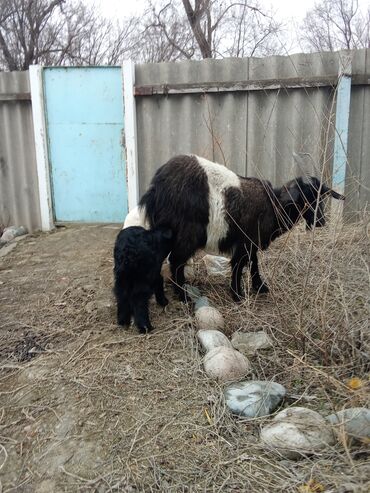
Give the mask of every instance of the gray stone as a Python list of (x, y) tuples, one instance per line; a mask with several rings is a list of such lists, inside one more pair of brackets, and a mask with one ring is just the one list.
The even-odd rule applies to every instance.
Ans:
[(246, 381), (233, 384), (226, 388), (224, 393), (227, 406), (233, 413), (250, 418), (252, 418), (269, 415), (276, 409), (286, 394), (286, 389), (278, 383), (269, 381)]
[(20, 236), (28, 233), (28, 229), (23, 226), (18, 226), (20, 227), (14, 226), (11, 226), (4, 228), (4, 232), (6, 232), (11, 231), (14, 235), (15, 236)]
[(190, 284), (186, 284), (185, 283), (184, 288), (187, 294), (193, 302), (195, 302), (201, 297), (201, 293), (199, 289), (197, 287), (189, 285)]
[(261, 442), (271, 450), (282, 456), (292, 459), (321, 452), (335, 443), (334, 435), (330, 426), (320, 414), (312, 410), (301, 407), (291, 407), (279, 412), (268, 425), (262, 428), (260, 436)]
[(231, 342), (233, 347), (248, 356), (254, 355), (258, 349), (265, 349), (273, 347), (272, 341), (264, 331), (260, 331), (258, 332), (249, 332), (247, 333), (237, 332), (233, 334)]
[(200, 308), (207, 306), (210, 306), (210, 302), (206, 296), (202, 296), (201, 291), (197, 287), (189, 285), (190, 284), (185, 284), (184, 287), (188, 297), (195, 303), (195, 308), (194, 306), (195, 311)]
[(207, 352), (217, 347), (227, 347), (231, 348), (231, 343), (227, 338), (221, 331), (215, 330), (198, 330), (197, 336), (204, 350)]
[(210, 306), (209, 299), (205, 296), (201, 296), (196, 300), (194, 308), (195, 311), (202, 307), (206, 306)]
[(349, 408), (337, 412), (326, 417), (326, 419), (333, 427), (335, 432), (340, 436), (344, 432), (352, 438), (362, 440), (370, 439), (370, 410), (366, 408)]
[(14, 233), (15, 237), (22, 236), (28, 234), (28, 231), (26, 227), (23, 226), (19, 226), (21, 227), (16, 228)]

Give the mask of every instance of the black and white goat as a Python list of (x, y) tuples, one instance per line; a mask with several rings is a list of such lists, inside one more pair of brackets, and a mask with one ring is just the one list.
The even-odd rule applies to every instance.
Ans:
[(243, 267), (248, 264), (251, 272), (253, 288), (260, 292), (267, 292), (268, 288), (259, 275), (257, 253), (258, 249), (266, 249), (273, 240), (290, 229), (303, 217), (306, 221), (308, 228), (325, 225), (323, 197), (328, 195), (343, 200), (343, 196), (332, 190), (315, 177), (301, 177), (290, 181), (280, 188), (274, 189), (270, 182), (257, 179), (241, 177), (224, 166), (193, 155), (181, 155), (171, 159), (157, 170), (148, 189), (140, 201), (140, 217), (146, 219), (151, 227), (167, 227), (172, 230), (174, 237), (170, 256), (171, 272), (180, 299), (184, 300), (184, 267), (187, 261), (199, 249), (203, 249), (210, 253), (222, 253), (231, 254), (232, 279), (231, 286), (233, 298), (238, 301), (242, 295), (241, 278)]
[(139, 226), (130, 226), (121, 230), (116, 239), (114, 250), (114, 276), (115, 280), (114, 291), (117, 302), (117, 320), (119, 325), (129, 325), (132, 316), (140, 332), (144, 333), (153, 329), (150, 321), (148, 304), (150, 297), (154, 294), (159, 305), (164, 307), (169, 303), (164, 294), (163, 279), (160, 273), (163, 261), (170, 252), (172, 233), (168, 228), (156, 228), (152, 230), (147, 230)]

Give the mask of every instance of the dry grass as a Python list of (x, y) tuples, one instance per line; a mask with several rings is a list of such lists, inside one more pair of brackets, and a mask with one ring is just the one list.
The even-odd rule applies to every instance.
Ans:
[[(125, 332), (117, 328), (111, 291), (112, 277), (112, 245), (117, 229), (85, 227), (79, 229), (69, 228), (56, 233), (26, 240), (0, 264), (1, 331), (0, 336), (1, 373), (0, 388), (0, 463), (3, 491), (204, 491), (297, 492), (312, 479), (324, 486), (326, 492), (367, 492), (370, 488), (370, 466), (366, 444), (351, 447), (345, 441), (319, 455), (296, 462), (273, 456), (258, 444), (259, 429), (269, 418), (248, 421), (231, 416), (225, 408), (221, 386), (207, 379), (203, 371), (191, 309), (172, 299), (166, 313), (153, 303), (151, 310), (156, 332), (140, 337), (133, 328)], [(269, 296), (256, 296), (250, 292), (246, 275), (246, 301), (237, 305), (230, 300), (227, 285), (230, 280), (220, 277), (207, 277), (201, 260), (196, 261), (194, 282), (224, 315), (228, 336), (237, 330), (250, 331), (264, 329), (275, 342), (273, 351), (261, 352), (252, 360), (253, 378), (273, 379), (285, 385), (289, 395), (284, 405), (303, 405), (325, 414), (344, 407), (369, 405), (369, 234), (364, 221), (356, 225), (307, 233), (300, 228), (278, 240), (260, 257), (262, 271), (271, 288)], [(345, 383), (354, 376), (362, 379), (363, 387), (352, 391)]]

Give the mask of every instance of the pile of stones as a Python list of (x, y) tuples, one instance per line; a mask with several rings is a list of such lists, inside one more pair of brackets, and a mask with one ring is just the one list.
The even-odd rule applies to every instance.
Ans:
[[(196, 325), (198, 329), (197, 336), (204, 354), (203, 361), (204, 370), (207, 376), (225, 385), (224, 392), (225, 402), (231, 413), (250, 420), (273, 414), (283, 402), (286, 395), (286, 387), (276, 382), (245, 379), (252, 371), (252, 365), (249, 359), (259, 351), (271, 349), (273, 344), (270, 338), (264, 331), (244, 333), (236, 331), (230, 341), (223, 332), (225, 323), (222, 315), (198, 289), (192, 286), (186, 286), (187, 293), (194, 303)], [(368, 443), (370, 439), (370, 410), (365, 408), (349, 408), (324, 417), (315, 411), (304, 407), (289, 407), (279, 411), (269, 422), (262, 427), (260, 434), (260, 441), (267, 448), (286, 458), (293, 459), (319, 453), (341, 441), (346, 440)]]

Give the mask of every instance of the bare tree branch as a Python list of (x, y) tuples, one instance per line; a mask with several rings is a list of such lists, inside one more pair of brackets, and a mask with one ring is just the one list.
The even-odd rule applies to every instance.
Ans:
[[(192, 30), (196, 39), (201, 52), (203, 58), (212, 58), (212, 51), (210, 39), (210, 33), (208, 33), (208, 37), (206, 39), (205, 33), (200, 26), (200, 22), (203, 16), (203, 12), (209, 7), (209, 0), (195, 0), (195, 10), (191, 5), (189, 0), (182, 0), (187, 17)], [(208, 20), (207, 25), (211, 30), (210, 21), (210, 12), (208, 9)]]
[(369, 46), (370, 30), (370, 9), (364, 14), (360, 9), (357, 0), (323, 0), (315, 4), (314, 8), (308, 12), (305, 18), (301, 29), (302, 37), (305, 46), (308, 50), (325, 51), (331, 51), (341, 49), (347, 49), (364, 48)]

